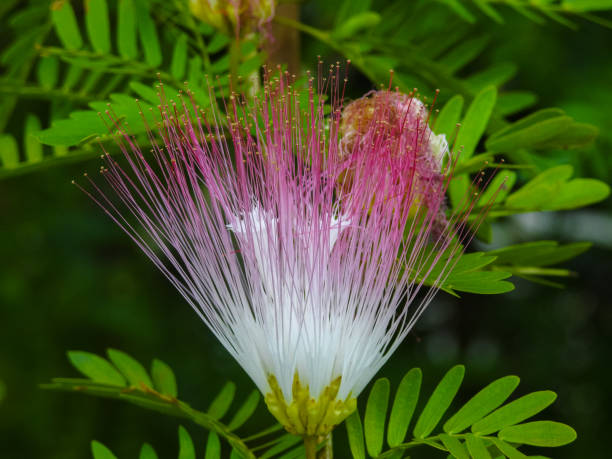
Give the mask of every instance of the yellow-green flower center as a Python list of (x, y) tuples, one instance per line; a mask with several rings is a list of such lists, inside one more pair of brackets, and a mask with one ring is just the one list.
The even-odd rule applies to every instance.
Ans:
[(269, 375), (268, 380), (271, 390), (265, 397), (265, 402), (269, 410), (288, 432), (304, 436), (319, 436), (326, 435), (356, 409), (356, 398), (349, 396), (344, 400), (336, 400), (341, 381), (341, 377), (336, 378), (324, 389), (316, 400), (311, 397), (308, 385), (302, 385), (296, 371), (292, 387), (292, 403), (287, 403), (274, 375)]

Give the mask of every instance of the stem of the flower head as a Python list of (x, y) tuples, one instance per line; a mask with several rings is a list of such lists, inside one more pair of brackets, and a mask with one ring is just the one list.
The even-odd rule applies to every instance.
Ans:
[(305, 436), (304, 439), (305, 455), (306, 459), (317, 459), (317, 449), (318, 441), (316, 436)]
[(326, 437), (318, 436), (310, 436), (304, 437), (305, 455), (307, 459), (333, 459), (333, 454), (332, 433), (329, 433)]

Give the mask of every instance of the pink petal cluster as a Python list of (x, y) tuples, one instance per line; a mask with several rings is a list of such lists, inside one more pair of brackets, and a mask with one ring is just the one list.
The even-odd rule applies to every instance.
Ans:
[[(433, 134), (427, 125), (426, 109), (414, 99), (397, 106), (395, 97), (372, 97), (373, 110), (369, 119), (347, 139), (346, 118), (342, 123), (343, 77), (335, 66), (325, 78), (310, 78), (310, 86), (302, 95), (284, 75), (267, 78), (262, 99), (248, 105), (238, 94), (229, 98), (225, 117), (216, 112), (204, 115), (189, 96), (160, 104), (157, 133), (150, 132), (151, 152), (142, 150), (130, 134), (117, 125), (123, 158), (112, 158), (106, 153), (102, 176), (110, 187), (92, 181), (84, 189), (155, 263), (265, 395), (270, 392), (270, 376), (274, 377), (288, 404), (296, 374), (315, 400), (330, 383), (340, 377), (339, 400), (357, 396), (407, 334), (449, 272), (463, 247), (457, 242), (469, 234), (465, 218), (471, 209), (471, 203), (446, 222), (443, 230), (433, 233), (447, 185), (441, 162), (426, 167)], [(322, 93), (330, 94), (331, 115), (326, 115)], [(389, 126), (387, 112), (393, 111), (398, 121)], [(426, 278), (435, 288), (423, 288)]]
[(444, 179), (444, 160), (449, 158), (449, 148), (444, 135), (435, 135), (429, 127), (429, 113), (423, 102), (414, 96), (396, 91), (381, 90), (371, 92), (347, 105), (343, 111), (340, 128), (342, 136), (341, 149), (344, 155), (352, 155), (357, 145), (362, 151), (367, 140), (367, 133), (372, 130), (373, 123), (377, 123), (380, 135), (385, 137), (387, 143), (384, 148), (370, 149), (371, 154), (379, 155), (383, 149), (404, 157), (401, 162), (412, 165), (414, 169), (412, 176), (412, 193), (424, 202), (429, 209), (438, 210), (440, 224), (444, 223), (444, 193), (432, 192), (432, 181), (442, 183)]

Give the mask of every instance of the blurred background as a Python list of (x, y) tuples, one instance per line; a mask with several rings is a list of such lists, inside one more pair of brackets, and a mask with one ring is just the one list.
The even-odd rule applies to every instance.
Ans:
[[(37, 385), (57, 376), (76, 376), (66, 359), (66, 350), (84, 350), (101, 354), (110, 347), (124, 350), (147, 364), (156, 356), (170, 364), (178, 377), (179, 397), (204, 410), (226, 380), (236, 381), (243, 398), (254, 385), (152, 264), (83, 194), (69, 184), (81, 171), (98, 169), (95, 161), (53, 168), (0, 181), (0, 392), (0, 458), (90, 458), (89, 443), (95, 438), (110, 446), (122, 458), (136, 457), (142, 441), (151, 441), (163, 458), (176, 456), (176, 420), (115, 401), (40, 390)], [(468, 398), (483, 385), (506, 374), (517, 374), (523, 379), (516, 394), (552, 388), (560, 398), (543, 415), (572, 425), (578, 431), (578, 441), (548, 454), (560, 458), (609, 457), (608, 435), (612, 414), (611, 369), (612, 310), (609, 291), (612, 283), (612, 204), (610, 200), (575, 212), (528, 214), (499, 221), (494, 227), (494, 245), (550, 238), (566, 242), (591, 240), (593, 248), (568, 264), (578, 275), (566, 281), (563, 290), (515, 280), (516, 290), (505, 295), (462, 295), (460, 301), (441, 292), (406, 341), (381, 371), (396, 386), (406, 370), (416, 366), (423, 368), (426, 394), (449, 367), (459, 362), (468, 365), (462, 395)], [(579, 20), (577, 31), (553, 23), (535, 24), (509, 10), (503, 26), (484, 20), (477, 26), (492, 36), (484, 59), (492, 62), (510, 60), (518, 64), (518, 74), (508, 85), (538, 93), (537, 107), (560, 106), (576, 119), (597, 125), (602, 133), (591, 147), (551, 154), (546, 161), (572, 164), (581, 174), (609, 182), (612, 175), (612, 58), (612, 31), (594, 23)], [(333, 22), (333, 2), (314, 1), (301, 4), (302, 21), (324, 28)], [(302, 60), (307, 67), (320, 54), (327, 63), (340, 57), (307, 36), (301, 36)], [(21, 100), (5, 130), (19, 130), (26, 112), (38, 112), (37, 101)], [(357, 97), (373, 88), (371, 83), (355, 70), (350, 76), (350, 97)], [(257, 416), (244, 428), (273, 420), (261, 404)], [(196, 440), (205, 438), (203, 432), (187, 426)], [(344, 428), (338, 429), (335, 442), (345, 443)]]

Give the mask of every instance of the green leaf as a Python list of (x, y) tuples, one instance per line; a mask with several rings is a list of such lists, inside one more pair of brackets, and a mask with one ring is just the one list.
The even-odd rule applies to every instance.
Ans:
[(220, 440), (217, 434), (213, 431), (209, 432), (207, 443), (206, 446), (205, 459), (221, 459), (221, 447)]
[(158, 459), (157, 453), (155, 451), (153, 447), (149, 444), (148, 443), (144, 443), (141, 448), (140, 452), (139, 459)]
[(43, 157), (43, 148), (36, 136), (41, 129), (41, 125), (39, 120), (34, 114), (28, 114), (25, 121), (24, 130), (24, 148), (26, 160), (31, 163), (42, 161)]
[(521, 208), (534, 209), (545, 206), (550, 201), (551, 197), (560, 191), (563, 185), (573, 174), (573, 168), (569, 165), (562, 165), (545, 170), (509, 196), (506, 200), (506, 206), (513, 208)]
[(350, 450), (354, 459), (365, 459), (364, 437), (361, 419), (357, 410), (356, 409), (345, 421)]
[(467, 10), (459, 0), (439, 0), (440, 2), (445, 4), (449, 6), (456, 14), (467, 22), (471, 24), (476, 21), (476, 17), (468, 10)]
[(456, 365), (448, 371), (434, 390), (421, 414), (418, 419), (415, 427), (413, 433), (416, 438), (423, 438), (429, 435), (436, 426), (450, 405), (458, 391), (464, 377), (465, 369), (464, 365)]
[(76, 50), (82, 48), (82, 39), (79, 30), (74, 12), (69, 0), (59, 0), (51, 3), (51, 16), (55, 30), (64, 48), (71, 50)]
[(176, 80), (180, 80), (184, 77), (186, 69), (187, 59), (187, 37), (185, 34), (181, 34), (176, 41), (174, 48), (172, 59), (171, 63), (170, 72)]
[(133, 59), (137, 57), (138, 52), (136, 38), (137, 29), (136, 28), (136, 12), (133, 0), (119, 0), (119, 3), (117, 13), (117, 43), (119, 54), (126, 59)]
[(121, 351), (113, 349), (108, 349), (107, 354), (112, 363), (113, 363), (126, 378), (130, 385), (138, 387), (142, 384), (152, 388), (153, 384), (144, 367), (137, 361), (127, 354)]
[(454, 415), (445, 423), (443, 428), (445, 432), (452, 434), (461, 432), (482, 418), (505, 402), (519, 384), (520, 379), (515, 376), (506, 376), (491, 383), (479, 392), (473, 397)]
[(600, 201), (609, 195), (610, 189), (608, 185), (595, 179), (579, 179), (567, 180), (573, 175), (573, 168), (569, 165), (561, 165), (544, 171), (530, 181), (521, 188), (510, 195), (506, 200), (506, 206), (510, 208), (530, 210), (557, 210), (577, 208)]
[(178, 430), (179, 442), (179, 450), (178, 459), (196, 459), (194, 445), (191, 437), (187, 430), (183, 426), (179, 426)]
[(96, 382), (118, 386), (122, 387), (126, 387), (126, 381), (122, 375), (105, 359), (95, 354), (83, 351), (70, 351), (66, 353), (71, 363), (79, 372)]
[(365, 438), (368, 454), (373, 457), (378, 456), (382, 450), (384, 435), (386, 415), (389, 401), (390, 384), (388, 378), (381, 378), (376, 381), (370, 392), (366, 406), (364, 421)]
[(115, 455), (105, 446), (101, 443), (96, 441), (91, 441), (91, 449), (94, 459), (117, 459)]
[(565, 445), (574, 441), (577, 437), (575, 430), (569, 426), (558, 422), (550, 421), (536, 421), (523, 424), (507, 427), (501, 430), (498, 435), (500, 439), (508, 442), (525, 444), (529, 445), (547, 447), (556, 447)]
[(37, 79), (40, 85), (44, 88), (49, 89), (53, 88), (57, 84), (59, 73), (59, 59), (55, 56), (47, 56), (41, 58), (38, 63), (37, 68)]
[(550, 108), (537, 111), (491, 135), (486, 144), (487, 148), (493, 151), (504, 151), (522, 148), (543, 149), (575, 148), (592, 142), (599, 132), (595, 126), (583, 123), (577, 123), (560, 109)]
[(200, 87), (203, 81), (202, 60), (199, 56), (194, 56), (189, 59), (187, 75), (187, 78), (191, 86)]
[(19, 166), (19, 152), (16, 140), (12, 135), (8, 134), (0, 134), (0, 158), (2, 161), (2, 167), (8, 169), (14, 168)]
[(473, 154), (480, 139), (486, 128), (496, 102), (497, 94), (497, 89), (493, 86), (489, 86), (477, 94), (467, 111), (457, 135), (456, 146), (463, 147), (459, 161), (462, 162), (468, 160)]
[(352, 17), (360, 13), (366, 12), (370, 9), (372, 4), (372, 0), (343, 0), (336, 10), (338, 12), (335, 16), (335, 21), (336, 27), (343, 23), (347, 21)]
[(560, 132), (552, 138), (544, 140), (532, 146), (533, 148), (540, 149), (571, 149), (581, 147), (590, 144), (598, 136), (599, 132), (598, 128), (590, 124), (573, 122), (568, 128)]
[(455, 437), (445, 434), (440, 434), (439, 437), (442, 442), (452, 456), (457, 459), (470, 459), (468, 452), (464, 445)]
[(334, 31), (332, 35), (335, 40), (342, 40), (353, 36), (359, 32), (361, 32), (365, 29), (373, 28), (380, 23), (381, 18), (379, 14), (371, 11), (364, 11), (366, 12), (357, 13), (341, 23)]
[(475, 293), (488, 294), (504, 293), (513, 289), (513, 284), (502, 280), (510, 277), (511, 274), (502, 270), (490, 271), (482, 271), (483, 268), (493, 263), (495, 259), (493, 256), (488, 256), (482, 252), (455, 255), (459, 260), (454, 259), (449, 261), (445, 258), (439, 260), (429, 274), (426, 280), (426, 285), (432, 285), (440, 274), (442, 269), (448, 265), (453, 267), (449, 274), (439, 288), (452, 294), (456, 291), (462, 291)]
[(464, 101), (463, 97), (460, 95), (455, 95), (446, 103), (437, 116), (433, 130), (437, 134), (444, 134), (450, 145), (452, 145), (453, 138), (462, 112)]
[(208, 44), (207, 48), (208, 54), (214, 54), (220, 51), (224, 48), (230, 43), (231, 39), (227, 36), (221, 33), (217, 33)]
[(71, 146), (79, 143), (93, 134), (97, 134), (101, 135), (109, 131), (104, 124), (97, 113), (93, 111), (76, 111), (71, 113), (69, 119), (53, 121), (51, 128), (43, 130), (38, 133), (38, 137), (39, 141), (47, 145), (58, 146)]
[(553, 403), (556, 398), (556, 394), (551, 391), (538, 391), (526, 395), (514, 401), (499, 408), (481, 420), (472, 425), (471, 431), (479, 435), (488, 435), (497, 431), (505, 427), (514, 425), (538, 413)]
[(94, 50), (101, 54), (109, 54), (111, 50), (110, 32), (108, 12), (108, 8), (106, 0), (85, 0), (85, 14), (86, 26), (90, 42)]
[(569, 128), (573, 124), (573, 119), (568, 116), (557, 116), (509, 133), (509, 134), (492, 137), (487, 140), (486, 145), (487, 150), (494, 152), (511, 151), (517, 150), (521, 148), (538, 148), (539, 144), (547, 142), (559, 135)]
[(484, 294), (496, 294), (505, 293), (514, 290), (514, 286), (512, 283), (504, 280), (511, 276), (511, 272), (497, 271), (477, 271), (455, 274), (451, 273), (451, 275), (443, 285), (443, 288), (447, 288), (453, 290), (471, 293)]
[(129, 84), (131, 89), (142, 98), (149, 103), (156, 105), (161, 103), (160, 98), (158, 92), (148, 85), (143, 84), (137, 81), (134, 81)]
[(564, 184), (557, 194), (550, 196), (551, 199), (544, 206), (544, 210), (568, 210), (583, 207), (601, 201), (609, 196), (610, 192), (610, 187), (605, 183), (596, 179), (582, 178), (576, 178)]
[(562, 116), (565, 116), (565, 112), (561, 109), (557, 108), (546, 108), (532, 113), (492, 134), (488, 139), (495, 139), (509, 135), (541, 122)]
[(589, 249), (592, 244), (587, 242), (580, 242), (562, 245), (555, 241), (535, 241), (509, 246), (488, 252), (488, 254), (496, 256), (495, 264), (502, 265), (533, 266), (547, 266), (559, 263), (574, 258)]
[(405, 437), (419, 397), (422, 378), (422, 371), (418, 368), (413, 368), (403, 377), (397, 390), (390, 414), (387, 436), (387, 441), (390, 447), (396, 446), (403, 442)]
[(158, 35), (155, 24), (150, 14), (148, 3), (143, 0), (136, 0), (136, 5), (138, 13), (137, 17), (137, 21), (140, 40), (140, 43), (143, 50), (146, 63), (153, 68), (158, 68), (162, 62), (162, 55)]
[(488, 451), (482, 440), (474, 435), (469, 434), (465, 436), (466, 445), (470, 455), (473, 459), (491, 459), (491, 456)]
[(497, 448), (503, 454), (510, 459), (525, 459), (528, 457), (513, 446), (501, 440), (493, 439), (493, 443)]
[(258, 390), (253, 390), (249, 395), (244, 403), (240, 407), (231, 420), (228, 425), (228, 430), (233, 430), (237, 429), (243, 425), (252, 415), (255, 411), (259, 402), (260, 398), (260, 394)]
[(62, 90), (67, 92), (75, 86), (79, 81), (83, 73), (83, 68), (76, 65), (69, 65), (63, 80)]
[(154, 389), (163, 394), (174, 397), (178, 396), (176, 380), (175, 376), (171, 368), (167, 364), (160, 360), (154, 358), (151, 368), (151, 373)]
[(475, 4), (483, 13), (496, 22), (500, 24), (504, 22), (503, 18), (497, 12), (493, 7), (483, 0), (473, 0)]
[(210, 416), (215, 419), (219, 419), (223, 417), (228, 411), (233, 400), (235, 395), (236, 387), (233, 382), (227, 382), (215, 398), (211, 403), (207, 411)]

